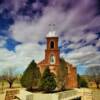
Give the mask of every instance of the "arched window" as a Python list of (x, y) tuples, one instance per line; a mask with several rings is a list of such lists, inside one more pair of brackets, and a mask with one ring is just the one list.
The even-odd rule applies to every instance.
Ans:
[(55, 48), (54, 47), (54, 43), (55, 42), (51, 41), (50, 46), (51, 49)]
[(56, 56), (52, 55), (50, 57), (50, 64), (55, 64), (55, 57)]

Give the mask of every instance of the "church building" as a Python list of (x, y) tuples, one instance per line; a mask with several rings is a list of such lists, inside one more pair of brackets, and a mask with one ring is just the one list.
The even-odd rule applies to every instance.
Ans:
[[(57, 75), (59, 71), (60, 61), (60, 51), (58, 46), (58, 42), (59, 38), (58, 37), (55, 33), (55, 31), (52, 31), (48, 33), (46, 37), (47, 42), (45, 43), (47, 43), (45, 51), (45, 57), (43, 61), (42, 59), (42, 61), (38, 63), (38, 66), (40, 70), (41, 74), (43, 73), (45, 69), (49, 66), (50, 72), (52, 72), (56, 75)], [(68, 70), (67, 74), (68, 73), (66, 76), (66, 86), (64, 87), (69, 88), (76, 88), (77, 86), (77, 76), (76, 67), (71, 64), (67, 62), (66, 61), (66, 65)]]

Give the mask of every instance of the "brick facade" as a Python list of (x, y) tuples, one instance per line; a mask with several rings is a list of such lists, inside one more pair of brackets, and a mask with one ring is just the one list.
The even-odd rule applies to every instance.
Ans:
[[(54, 73), (56, 76), (58, 74), (60, 63), (60, 52), (58, 46), (58, 37), (57, 36), (55, 37), (49, 37), (45, 38), (47, 39), (47, 46), (45, 52), (45, 59), (38, 63), (38, 67), (40, 68), (41, 75), (43, 73), (46, 67), (49, 67), (50, 71)], [(77, 86), (77, 78), (76, 67), (75, 67), (71, 64), (66, 62), (66, 63), (68, 66), (68, 75), (66, 75), (66, 88), (76, 88)]]

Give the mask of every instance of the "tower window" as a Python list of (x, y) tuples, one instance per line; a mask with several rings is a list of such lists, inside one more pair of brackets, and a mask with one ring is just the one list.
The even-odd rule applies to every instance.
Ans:
[(56, 56), (52, 55), (50, 57), (50, 64), (55, 64), (55, 57)]
[(51, 41), (50, 46), (51, 49), (55, 48), (54, 47), (54, 43), (55, 42)]

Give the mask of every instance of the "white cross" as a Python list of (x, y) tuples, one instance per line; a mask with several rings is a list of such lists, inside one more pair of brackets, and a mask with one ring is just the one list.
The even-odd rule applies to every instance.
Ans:
[(50, 31), (54, 31), (55, 30), (55, 26), (57, 25), (54, 24), (49, 24), (50, 29), (49, 27)]

